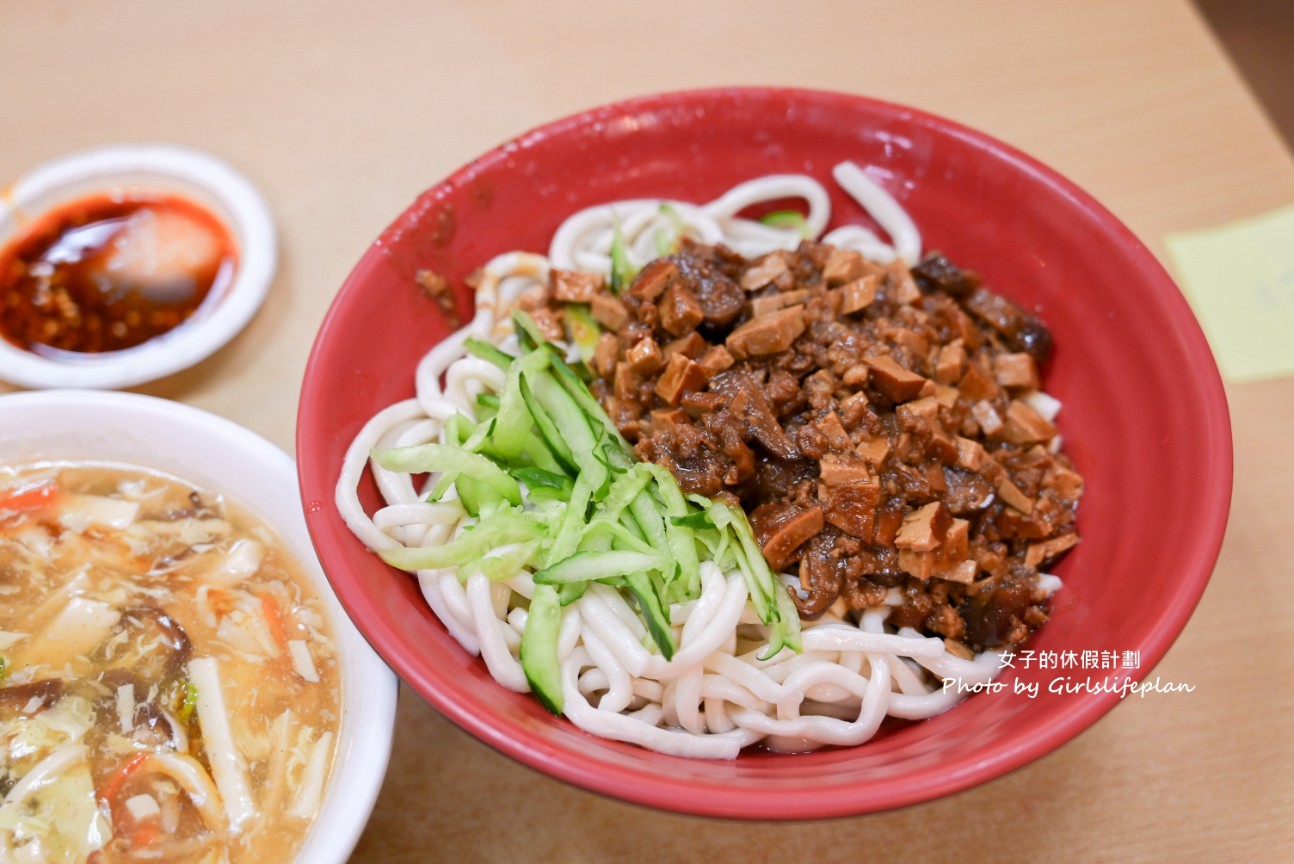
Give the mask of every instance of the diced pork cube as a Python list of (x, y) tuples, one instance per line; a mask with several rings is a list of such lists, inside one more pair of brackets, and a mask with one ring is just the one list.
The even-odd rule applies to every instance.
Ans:
[(649, 302), (654, 300), (663, 294), (679, 275), (677, 267), (673, 262), (660, 258), (648, 263), (638, 274), (629, 290), (631, 294), (641, 300)]
[(810, 292), (806, 289), (799, 289), (766, 296), (755, 298), (750, 301), (751, 318), (755, 318), (790, 306), (803, 303), (809, 296)]
[(903, 521), (895, 541), (896, 547), (919, 552), (930, 551), (938, 547), (943, 541), (952, 522), (952, 518), (941, 501), (933, 501), (904, 516)]
[(1023, 352), (995, 355), (993, 362), (993, 372), (997, 383), (1004, 387), (1013, 388), (1036, 389), (1040, 386), (1039, 374), (1036, 362), (1032, 356)]
[(805, 328), (802, 305), (796, 305), (751, 320), (730, 333), (725, 341), (725, 345), (734, 357), (740, 359), (753, 356), (761, 356), (778, 353), (789, 348)]
[(707, 378), (703, 369), (695, 362), (681, 354), (673, 354), (653, 391), (672, 407), (678, 405), (684, 392), (690, 390), (698, 390), (706, 383)]
[(897, 403), (906, 402), (919, 396), (928, 380), (922, 376), (905, 368), (887, 354), (879, 356), (864, 358), (864, 363), (870, 368), (872, 385), (891, 400)]
[(622, 301), (605, 293), (595, 295), (591, 301), (591, 314), (598, 323), (608, 330), (613, 331), (619, 330), (629, 319), (629, 313)]
[(650, 374), (658, 370), (664, 363), (661, 351), (655, 340), (650, 337), (645, 337), (625, 351), (625, 360), (635, 372), (642, 374)]
[(785, 254), (780, 251), (775, 251), (764, 256), (745, 270), (741, 277), (740, 283), (742, 288), (748, 291), (759, 289), (773, 282), (780, 276), (789, 272), (789, 267)]
[(704, 318), (704, 314), (696, 295), (683, 284), (675, 283), (666, 290), (658, 305), (661, 325), (672, 335), (681, 336), (694, 331)]
[(605, 284), (602, 274), (552, 268), (549, 277), (553, 298), (561, 302), (574, 303), (590, 303)]
[(862, 310), (869, 306), (875, 300), (878, 289), (878, 277), (874, 275), (868, 275), (848, 282), (833, 291), (840, 297), (840, 314), (851, 314)]

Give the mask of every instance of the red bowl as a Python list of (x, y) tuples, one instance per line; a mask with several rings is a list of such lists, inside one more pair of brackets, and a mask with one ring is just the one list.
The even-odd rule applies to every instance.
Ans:
[[(802, 819), (856, 814), (912, 804), (979, 784), (1036, 759), (1071, 739), (1117, 704), (1124, 688), (1145, 678), (1184, 627), (1210, 577), (1224, 532), (1232, 480), (1231, 440), (1224, 392), (1208, 346), (1183, 297), (1150, 252), (1106, 209), (1057, 173), (988, 136), (920, 111), (850, 95), (762, 88), (709, 90), (652, 96), (588, 111), (529, 132), (470, 163), (424, 193), (377, 239), (342, 287), (321, 328), (304, 378), (297, 436), (301, 488), (314, 544), (341, 601), (373, 646), (416, 692), (469, 733), (535, 769), (585, 788), (641, 804), (693, 814), (756, 819)], [(331, 502), (344, 451), (366, 420), (381, 408), (412, 395), (415, 362), (450, 329), (413, 280), (417, 268), (432, 268), (458, 286), (461, 309), (471, 302), (463, 278), (494, 255), (513, 248), (543, 252), (561, 219), (582, 207), (611, 199), (658, 195), (703, 202), (750, 176), (779, 172), (808, 172), (834, 191), (829, 169), (845, 159), (885, 172), (931, 248), (980, 273), (987, 285), (1039, 313), (1055, 336), (1055, 354), (1045, 371), (1045, 387), (1065, 404), (1057, 424), (1087, 485), (1078, 520), (1084, 542), (1057, 568), (1065, 586), (1054, 599), (1052, 618), (1028, 646), (1056, 669), (1018, 661), (1002, 678), (1003, 691), (978, 694), (933, 720), (888, 726), (867, 745), (791, 756), (752, 752), (731, 761), (687, 761), (592, 737), (491, 680), (482, 662), (464, 652), (428, 610), (411, 576), (383, 565), (348, 532)], [(866, 220), (854, 202), (833, 191), (834, 224)], [(372, 507), (377, 494), (368, 480), (361, 497)]]

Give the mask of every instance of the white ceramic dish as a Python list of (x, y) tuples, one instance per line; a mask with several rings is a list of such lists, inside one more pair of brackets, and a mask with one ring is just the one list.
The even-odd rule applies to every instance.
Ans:
[(73, 154), (42, 165), (9, 184), (0, 201), (0, 248), (34, 219), (59, 206), (95, 193), (148, 191), (176, 193), (207, 207), (228, 226), (238, 250), (237, 275), (224, 291), (208, 296), (191, 318), (173, 330), (133, 348), (64, 360), (41, 357), (0, 339), (0, 378), (28, 388), (82, 388), (111, 389), (132, 386), (160, 378), (198, 363), (223, 346), (248, 323), (264, 301), (277, 267), (276, 228), (264, 199), (249, 180), (226, 163), (201, 151), (165, 144), (108, 146)]
[(343, 694), (337, 753), (323, 805), (296, 860), (302, 864), (339, 864), (347, 860), (371, 812), (384, 777), (392, 741), (398, 679), (377, 656), (343, 611), (315, 557), (302, 513), (293, 460), (272, 443), (225, 419), (176, 402), (136, 394), (93, 391), (62, 390), (0, 395), (0, 464), (14, 465), (41, 459), (72, 458), (117, 461), (167, 472), (199, 486), (224, 493), (274, 526), (293, 550), (329, 608), (334, 631), (342, 648)]

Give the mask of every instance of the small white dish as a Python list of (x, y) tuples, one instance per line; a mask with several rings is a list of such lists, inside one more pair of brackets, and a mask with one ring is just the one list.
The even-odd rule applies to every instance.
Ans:
[(58, 207), (98, 193), (160, 192), (180, 195), (206, 208), (226, 225), (238, 250), (237, 271), (224, 290), (209, 294), (190, 318), (172, 330), (132, 348), (58, 359), (37, 355), (0, 338), (0, 379), (28, 388), (79, 388), (112, 389), (132, 386), (167, 376), (198, 363), (223, 346), (249, 322), (264, 301), (277, 267), (277, 237), (270, 211), (259, 191), (246, 177), (220, 159), (200, 151), (168, 144), (113, 145), (76, 153), (42, 165), (11, 183), (0, 198), (0, 249), (6, 245), (34, 219)]
[(269, 441), (224, 418), (176, 402), (140, 394), (96, 391), (61, 390), (0, 395), (0, 465), (17, 465), (40, 460), (74, 459), (123, 463), (164, 472), (203, 488), (223, 493), (273, 526), (300, 562), (326, 606), (342, 652), (342, 711), (335, 758), (321, 807), (295, 860), (301, 864), (344, 864), (356, 844), (375, 803), (385, 775), (392, 743), (399, 680), (376, 654), (345, 613), (318, 562), (304, 520), (293, 459)]

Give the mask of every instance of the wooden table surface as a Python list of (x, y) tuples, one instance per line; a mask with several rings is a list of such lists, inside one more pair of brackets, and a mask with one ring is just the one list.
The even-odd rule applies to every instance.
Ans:
[[(198, 367), (137, 389), (226, 415), (291, 451), (300, 379), (314, 334), (338, 286), (374, 236), (419, 192), (476, 154), (532, 126), (592, 105), (662, 90), (737, 83), (797, 85), (853, 92), (908, 103), (980, 128), (1043, 160), (1096, 195), (1162, 256), (1166, 232), (1209, 227), (1294, 202), (1294, 162), (1204, 25), (1186, 0), (927, 2), (653, 2), (613, 8), (612, 3), (513, 0), (369, 3), (237, 0), (206, 4), (8, 0), (0, 8), (0, 178), (12, 178), (47, 158), (101, 143), (160, 140), (207, 148), (247, 172), (269, 199), (281, 232), (281, 268), (266, 306), (240, 338)], [(1294, 638), (1294, 594), (1283, 581), (1294, 574), (1278, 543), (1294, 526), (1293, 378), (1228, 385), (1236, 444), (1236, 480), (1230, 527), (1212, 583), (1187, 629), (1154, 674), (1196, 687), (1193, 693), (1135, 696), (1059, 751), (981, 788), (898, 812), (813, 824), (740, 824), (663, 814), (601, 798), (522, 768), (456, 729), (409, 691), (402, 692), (391, 770), (354, 862), (792, 860), (849, 861), (898, 851), (929, 861), (1289, 860), (1294, 853), (1294, 659), (1274, 649)]]

